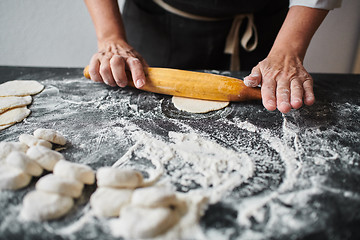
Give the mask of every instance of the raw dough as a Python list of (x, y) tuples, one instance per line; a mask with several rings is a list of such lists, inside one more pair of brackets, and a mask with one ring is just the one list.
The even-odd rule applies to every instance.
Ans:
[(4, 189), (10, 190), (14, 190), (19, 189), (26, 186), (30, 183), (32, 177), (28, 174), (19, 169), (13, 167), (5, 164), (1, 164), (0, 167), (0, 190), (6, 190)]
[(43, 170), (38, 163), (37, 163), (29, 158), (25, 153), (17, 151), (13, 151), (8, 155), (6, 159), (6, 163), (11, 166), (19, 169), (30, 175), (35, 176), (39, 176), (42, 174)]
[(0, 115), (0, 125), (6, 125), (15, 123), (20, 122), (28, 116), (30, 116), (29, 115), (31, 111), (25, 107), (21, 107), (17, 108), (11, 109), (5, 112)]
[(59, 177), (74, 179), (83, 183), (88, 184), (93, 184), (95, 181), (95, 174), (94, 172), (89, 166), (82, 164), (75, 163), (64, 160), (59, 160), (61, 161), (57, 162), (53, 170), (54, 175), (61, 176)]
[(28, 150), (28, 146), (25, 144), (18, 142), (0, 142), (0, 161), (3, 160), (5, 160), (8, 155), (13, 151), (17, 151), (24, 152), (24, 153)]
[(135, 170), (129, 169), (123, 169), (107, 167), (103, 167), (99, 169), (98, 169), (96, 174), (97, 180), (97, 185), (100, 187), (126, 188), (135, 188), (141, 186), (143, 182), (143, 177), (141, 173)]
[(26, 96), (24, 97), (0, 97), (0, 113), (2, 113), (8, 110), (13, 108), (20, 107), (28, 105), (32, 102), (32, 97), (30, 96)]
[(19, 137), (19, 141), (25, 144), (30, 147), (38, 145), (41, 146), (51, 149), (52, 148), (52, 144), (49, 142), (45, 140), (41, 139), (39, 139), (29, 134), (21, 134)]
[(59, 218), (63, 216), (70, 211), (74, 204), (74, 200), (70, 197), (62, 196), (58, 194), (39, 191), (32, 191), (25, 196), (23, 200), (23, 205), (20, 214), (21, 218), (26, 221), (40, 221), (54, 219)]
[(60, 177), (52, 174), (49, 174), (39, 179), (35, 186), (37, 190), (43, 191), (45, 192), (56, 193), (65, 196), (74, 197), (72, 198), (77, 198), (81, 195), (83, 188), (84, 185), (80, 182), (76, 180), (65, 178)]
[(14, 81), (9, 81), (2, 84), (0, 84), (0, 97), (7, 96), (21, 96), (32, 95), (36, 94), (40, 92), (44, 89), (44, 86), (38, 82), (33, 80), (12, 80)]
[(171, 189), (164, 186), (152, 186), (154, 187), (139, 188), (135, 190), (132, 197), (131, 204), (134, 205), (145, 207), (168, 207), (177, 205), (178, 201), (176, 197), (175, 192), (171, 190)]
[(119, 236), (126, 238), (132, 239), (136, 239), (153, 238), (165, 232), (170, 228), (177, 223), (179, 219), (179, 215), (174, 211), (169, 208), (145, 208), (129, 205), (121, 209), (120, 215), (120, 219), (116, 221), (111, 222), (111, 224), (115, 224), (110, 228), (115, 230), (114, 235)]
[(41, 128), (36, 130), (35, 129), (34, 136), (37, 138), (46, 140), (53, 143), (61, 145), (65, 145), (66, 143), (66, 139), (58, 132), (52, 129), (45, 129)]
[(0, 131), (5, 129), (15, 124), (14, 122), (13, 124), (1, 125), (0, 127)]
[(204, 100), (188, 98), (173, 96), (172, 98), (172, 102), (177, 109), (188, 112), (193, 113), (206, 113), (212, 111), (218, 110), (224, 108), (229, 105), (229, 102), (217, 101)]
[(64, 158), (62, 154), (45, 147), (41, 146), (33, 146), (28, 149), (27, 154), (31, 159), (36, 161), (40, 166), (49, 171), (52, 171), (55, 165), (59, 160), (64, 159)]
[(121, 208), (126, 205), (130, 203), (131, 197), (134, 190), (126, 189), (120, 189), (100, 187), (92, 194), (90, 200), (90, 204), (95, 214), (100, 217), (114, 217), (119, 216)]

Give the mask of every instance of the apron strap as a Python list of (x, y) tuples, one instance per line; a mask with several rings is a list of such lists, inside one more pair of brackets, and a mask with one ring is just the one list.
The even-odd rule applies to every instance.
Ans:
[[(231, 29), (227, 37), (225, 46), (224, 53), (231, 54), (230, 71), (240, 71), (239, 46), (239, 31), (244, 19), (248, 19), (246, 29), (242, 37), (240, 42), (242, 47), (247, 51), (251, 52), (256, 48), (258, 43), (258, 39), (256, 27), (254, 23), (253, 14), (239, 14), (234, 17)], [(229, 19), (227, 18), (214, 18), (201, 16), (189, 13), (183, 11), (173, 7), (162, 0), (152, 0), (159, 6), (169, 12), (182, 17), (194, 20), (201, 21), (219, 21)], [(254, 41), (251, 42), (252, 37), (254, 37)]]
[[(244, 33), (241, 38), (241, 45), (246, 51), (251, 52), (257, 47), (258, 41), (257, 31), (254, 22), (253, 18), (253, 14), (242, 14), (235, 16), (229, 33), (228, 34), (227, 38), (224, 53), (231, 54), (231, 58), (230, 71), (240, 71), (239, 44), (239, 31), (244, 19), (248, 19), (246, 29)], [(252, 42), (250, 41), (253, 36), (254, 40)]]

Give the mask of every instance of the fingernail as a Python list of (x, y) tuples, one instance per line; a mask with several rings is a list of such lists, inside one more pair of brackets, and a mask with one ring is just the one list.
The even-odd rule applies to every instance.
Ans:
[(141, 88), (144, 84), (144, 81), (142, 79), (138, 79), (136, 82), (136, 86), (137, 88)]

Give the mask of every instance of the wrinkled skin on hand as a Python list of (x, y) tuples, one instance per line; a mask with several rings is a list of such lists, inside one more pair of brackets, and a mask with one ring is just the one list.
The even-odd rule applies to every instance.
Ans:
[(245, 85), (249, 87), (255, 87), (261, 84), (261, 90), (264, 107), (269, 110), (272, 111), (277, 108), (280, 112), (285, 113), (289, 112), (291, 108), (298, 109), (303, 105), (303, 101), (307, 105), (312, 105), (315, 101), (315, 97), (313, 91), (313, 79), (303, 66), (302, 61), (299, 57), (291, 55), (281, 54), (271, 54), (252, 69), (251, 74), (244, 78)]
[(134, 84), (137, 88), (141, 88), (145, 83), (145, 73), (147, 64), (140, 54), (135, 51), (132, 47), (125, 42), (111, 42), (106, 44), (102, 47), (100, 47), (100, 51), (93, 55), (90, 62), (89, 69), (89, 73), (92, 80), (96, 82), (102, 82), (110, 86), (116, 87), (114, 86), (124, 87), (127, 85), (129, 80), (126, 74), (126, 71), (130, 71)]

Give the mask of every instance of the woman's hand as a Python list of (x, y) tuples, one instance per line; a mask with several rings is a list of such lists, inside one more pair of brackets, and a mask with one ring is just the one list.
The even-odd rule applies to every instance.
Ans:
[(252, 69), (251, 74), (244, 79), (244, 84), (250, 87), (255, 87), (261, 84), (261, 90), (264, 107), (269, 110), (272, 111), (277, 108), (280, 112), (285, 113), (289, 112), (291, 108), (298, 109), (303, 105), (303, 100), (306, 105), (312, 105), (315, 101), (315, 97), (313, 91), (313, 80), (309, 73), (305, 70), (299, 57), (286, 55), (281, 53), (273, 53)]
[(115, 42), (108, 42), (104, 44), (99, 44), (99, 52), (93, 55), (90, 62), (89, 69), (89, 73), (92, 80), (96, 82), (102, 82), (110, 86), (116, 86), (123, 87), (127, 86), (129, 80), (127, 76), (126, 71), (130, 71), (135, 87), (140, 88), (144, 85), (146, 80), (145, 73), (147, 65), (145, 61), (140, 54), (136, 52), (133, 48), (123, 41), (117, 41)]
[(312, 37), (328, 13), (328, 10), (318, 9), (301, 6), (292, 6), (289, 11), (270, 52), (266, 58), (253, 68), (251, 74), (244, 79), (245, 86), (254, 87), (261, 83), (261, 89), (264, 107), (272, 112), (277, 108), (280, 112), (285, 113), (289, 112), (292, 108), (297, 109), (301, 107), (303, 102), (307, 105), (312, 105), (315, 100), (313, 89), (313, 80), (307, 71), (303, 68), (303, 61), (308, 46)]

